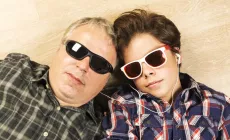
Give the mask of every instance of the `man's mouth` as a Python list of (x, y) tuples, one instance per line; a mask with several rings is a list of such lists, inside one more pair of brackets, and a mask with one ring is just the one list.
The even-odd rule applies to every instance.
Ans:
[(73, 83), (84, 85), (84, 84), (80, 78), (77, 78), (77, 77), (70, 73), (65, 73), (75, 82)]

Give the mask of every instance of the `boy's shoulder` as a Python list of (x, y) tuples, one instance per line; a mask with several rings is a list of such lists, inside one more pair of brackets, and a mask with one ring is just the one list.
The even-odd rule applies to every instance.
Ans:
[(221, 105), (228, 103), (226, 104), (230, 104), (230, 98), (225, 94), (210, 87), (209, 87), (206, 85), (202, 83), (198, 83), (199, 86), (204, 99), (208, 100), (212, 100), (211, 101), (216, 103), (223, 104)]

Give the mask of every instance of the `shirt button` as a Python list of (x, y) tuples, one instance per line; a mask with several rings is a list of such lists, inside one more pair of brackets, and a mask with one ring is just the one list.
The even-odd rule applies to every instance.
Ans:
[(46, 87), (48, 90), (49, 88), (49, 86), (47, 82)]
[(43, 136), (47, 137), (48, 136), (48, 132), (44, 132), (43, 135)]
[(56, 109), (59, 111), (61, 109), (59, 105)]
[(204, 126), (206, 126), (206, 122), (204, 121), (203, 121), (200, 123)]
[(149, 124), (150, 126), (151, 122), (150, 119), (149, 121), (148, 119), (147, 124)]

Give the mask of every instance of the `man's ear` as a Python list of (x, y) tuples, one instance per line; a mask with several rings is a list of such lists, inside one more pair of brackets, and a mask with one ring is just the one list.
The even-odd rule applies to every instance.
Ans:
[(180, 54), (176, 53), (175, 54), (177, 58), (177, 63), (178, 65), (181, 64), (181, 58)]

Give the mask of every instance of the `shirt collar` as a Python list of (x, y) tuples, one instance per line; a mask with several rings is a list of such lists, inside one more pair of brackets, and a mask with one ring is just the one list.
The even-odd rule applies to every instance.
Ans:
[[(59, 103), (58, 103), (54, 94), (50, 94), (54, 92), (53, 91), (51, 87), (49, 83), (49, 67), (46, 65), (42, 65), (35, 63), (34, 64), (33, 77), (30, 78), (30, 81), (35, 83), (37, 82), (45, 86), (45, 88), (51, 90), (52, 92), (49, 94), (50, 98), (56, 106), (59, 106)], [(84, 111), (89, 114), (89, 115), (95, 123), (97, 123), (94, 111), (93, 105), (93, 101), (92, 100), (87, 103), (79, 107), (65, 107), (63, 108), (69, 109), (75, 111)], [(47, 115), (49, 111), (44, 111), (46, 115)], [(50, 111), (54, 109), (52, 108), (50, 108)]]
[[(191, 94), (195, 94), (195, 96), (199, 98), (201, 101), (202, 99), (203, 101), (204, 97), (201, 91), (203, 91), (200, 88), (199, 83), (195, 81), (192, 77), (185, 73), (180, 73), (179, 76), (183, 91), (177, 95), (185, 96), (183, 95), (186, 93)], [(162, 100), (150, 94), (146, 94), (138, 90), (138, 91), (142, 98), (144, 98), (148, 100), (148, 99), (156, 101), (158, 103), (162, 102)], [(188, 97), (188, 98), (184, 100), (189, 100), (191, 96), (186, 96)], [(185, 92), (186, 91), (188, 92)]]
[[(75, 111), (80, 111), (88, 113), (89, 115), (96, 124), (97, 124), (97, 120), (94, 114), (95, 114), (94, 111), (93, 104), (93, 100), (92, 100), (87, 103), (79, 107), (65, 107), (63, 108), (69, 109)], [(46, 88), (47, 89), (51, 90), (53, 94), (52, 88), (51, 88), (49, 83), (48, 76), (49, 72), (47, 71), (40, 77), (35, 78), (31, 81), (36, 82), (42, 82), (42, 83)], [(54, 103), (55, 104), (57, 105), (55, 106), (59, 106), (59, 103), (57, 101), (55, 96), (51, 94), (48, 95), (52, 97), (50, 98)], [(50, 108), (51, 110), (54, 108)], [(47, 112), (48, 115), (48, 112), (46, 111), (43, 112)]]
[(49, 78), (48, 74), (49, 76), (49, 71), (48, 70), (42, 73), (42, 71), (40, 74), (36, 73), (35, 75), (37, 76), (33, 77), (32, 77), (30, 81), (35, 83), (39, 83), (43, 85), (46, 89), (48, 89), (52, 90), (52, 89), (49, 83), (49, 79), (48, 76)]
[(47, 83), (48, 75), (49, 66), (45, 65), (38, 64), (34, 62), (31, 64), (33, 64), (32, 69), (33, 67), (32, 72), (33, 70), (33, 75), (30, 79), (30, 81), (34, 82), (42, 80), (45, 80)]
[[(185, 73), (180, 73), (180, 79), (182, 87), (183, 91), (182, 89), (181, 96), (184, 96), (185, 93), (189, 94), (193, 94), (197, 97), (202, 101), (204, 98), (203, 94), (198, 82), (197, 82), (189, 75)], [(189, 100), (192, 96), (191, 95), (186, 97), (189, 97), (185, 100)]]
[(98, 124), (97, 118), (96, 118), (94, 109), (93, 100), (92, 100), (87, 103), (79, 107), (73, 107), (67, 106), (62, 108), (64, 108), (78, 112), (82, 112), (84, 115), (84, 113), (88, 114), (89, 117), (93, 120), (95, 124)]

